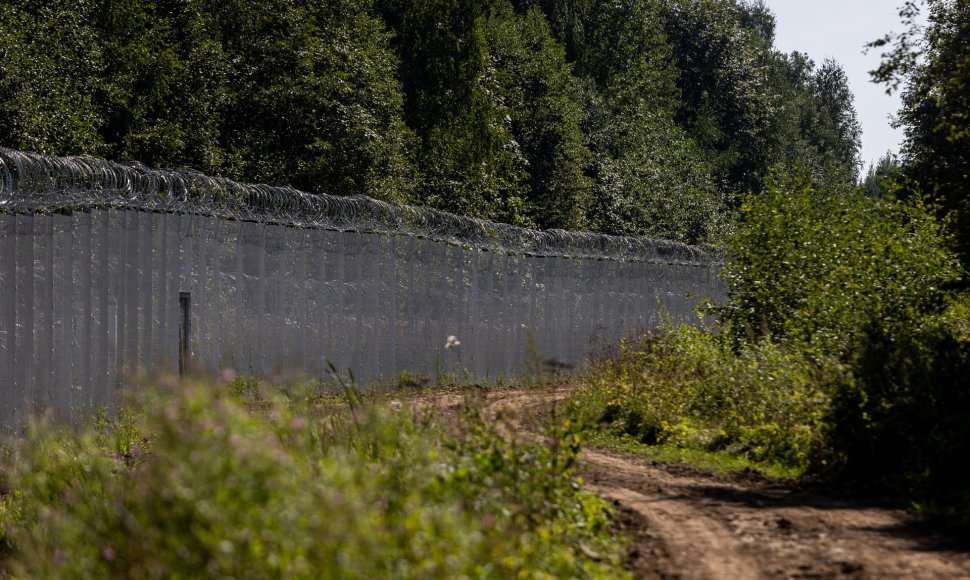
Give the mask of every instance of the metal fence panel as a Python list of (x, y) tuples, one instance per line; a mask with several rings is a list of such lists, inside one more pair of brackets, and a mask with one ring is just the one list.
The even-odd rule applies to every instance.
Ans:
[(722, 299), (718, 272), (723, 258), (713, 249), (660, 240), (553, 231), (539, 232), (414, 207), (394, 206), (362, 197), (339, 198), (201, 176), (194, 172), (161, 171), (87, 158), (58, 158), (0, 149), (0, 332), (0, 425), (16, 425), (37, 407), (65, 415), (114, 402), (140, 373), (175, 372), (188, 365), (215, 373), (222, 369), (281, 380), (324, 380), (330, 360), (340, 371), (351, 369), (361, 384), (394, 381), (402, 371), (434, 380), (445, 374), (465, 381), (494, 380), (523, 373), (534, 357), (581, 367), (597, 344), (658, 325), (663, 308), (674, 320), (696, 322), (692, 308), (698, 298)]

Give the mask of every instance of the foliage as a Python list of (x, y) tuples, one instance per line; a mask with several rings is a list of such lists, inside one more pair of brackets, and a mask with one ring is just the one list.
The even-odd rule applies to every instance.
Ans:
[(249, 181), (262, 181), (337, 194), (364, 193), (387, 199), (408, 200), (411, 170), (406, 151), (410, 137), (401, 115), (401, 92), (395, 76), (396, 65), (383, 24), (354, 0), (264, 3), (155, 0), (132, 2), (71, 0), (63, 3), (12, 2), (0, 9), (0, 47), (6, 55), (0, 80), (2, 100), (0, 140), (4, 145), (61, 154), (96, 154), (122, 160), (133, 158), (154, 166), (194, 166), (200, 170)]
[(636, 444), (658, 447), (642, 451), (656, 460), (687, 460), (718, 469), (740, 464), (787, 475), (806, 473), (877, 486), (878, 490), (925, 509), (966, 517), (970, 510), (970, 470), (964, 465), (970, 439), (970, 394), (965, 385), (970, 372), (970, 343), (945, 324), (931, 323), (888, 340), (881, 329), (865, 328), (856, 337), (856, 350), (847, 364), (820, 356), (796, 343), (778, 344), (767, 340), (731, 345), (726, 336), (690, 328), (666, 329), (636, 340), (623, 341), (616, 352), (593, 367), (570, 401), (570, 410), (578, 419), (609, 435), (590, 436), (597, 444), (620, 445), (639, 452)]
[(756, 471), (770, 478), (787, 479), (795, 479), (804, 474), (804, 469), (776, 462), (754, 461), (742, 455), (728, 453), (722, 450), (712, 450), (678, 447), (667, 445), (645, 445), (631, 435), (624, 433), (619, 434), (610, 431), (594, 430), (585, 434), (587, 445), (619, 451), (625, 454), (631, 454), (650, 462), (669, 464), (691, 465), (708, 471), (732, 474), (744, 474)]
[[(842, 473), (849, 477), (878, 481), (925, 507), (967, 515), (970, 511), (970, 472), (965, 468), (970, 414), (970, 391), (966, 388), (970, 369), (970, 347), (967, 330), (967, 294), (941, 293), (941, 284), (949, 284), (953, 289), (966, 288), (966, 274), (952, 265), (952, 257), (939, 264), (939, 243), (933, 243), (924, 256), (916, 245), (900, 257), (900, 266), (920, 275), (913, 280), (928, 294), (908, 299), (910, 324), (885, 324), (876, 318), (851, 329), (856, 333), (851, 361), (858, 379), (854, 388), (840, 391), (834, 401), (830, 438), (834, 448), (841, 453)], [(882, 181), (883, 190), (916, 200), (914, 205), (927, 207), (953, 235), (952, 245), (966, 266), (970, 248), (970, 210), (966, 176), (970, 167), (970, 26), (970, 4), (945, 0), (907, 1), (899, 10), (906, 29), (871, 43), (870, 48), (888, 47), (880, 67), (872, 73), (875, 80), (888, 84), (889, 93), (903, 85), (903, 106), (897, 120), (907, 131), (897, 178)], [(928, 8), (928, 25), (924, 28), (916, 24), (922, 4)], [(936, 272), (919, 269), (924, 258)]]
[(621, 342), (616, 353), (597, 364), (572, 399), (572, 410), (589, 423), (601, 425), (612, 432), (629, 435), (648, 445), (662, 444), (679, 448), (729, 452), (756, 462), (774, 462), (802, 471), (823, 457), (824, 423), (833, 386), (850, 380), (844, 368), (832, 361), (816, 362), (800, 352), (765, 341), (753, 343), (736, 352), (718, 337), (697, 328), (667, 328), (638, 339)]
[(534, 225), (544, 229), (588, 229), (586, 213), (590, 203), (591, 181), (585, 172), (590, 156), (581, 126), (586, 115), (582, 105), (581, 85), (574, 76), (560, 44), (555, 41), (541, 12), (534, 8), (522, 16), (513, 12), (511, 4), (495, 2), (486, 22), (489, 49), (502, 102), (508, 107), (511, 131), (527, 163), (528, 175), (521, 188), (528, 212)]
[[(872, 73), (875, 81), (886, 83), (890, 92), (903, 85), (903, 106), (898, 115), (898, 122), (905, 130), (902, 157), (903, 175), (908, 179), (912, 196), (928, 196), (928, 205), (941, 217), (950, 214), (957, 249), (966, 264), (970, 258), (970, 191), (967, 186), (970, 169), (970, 6), (965, 2), (944, 0), (908, 1), (899, 12), (906, 28), (902, 33), (887, 36), (870, 44), (872, 48), (890, 47), (883, 55), (882, 65)], [(928, 25), (924, 28), (917, 24), (921, 4), (926, 6)]]
[(858, 341), (861, 345), (852, 362), (852, 369), (857, 378), (853, 386), (836, 391), (827, 437), (834, 452), (836, 473), (844, 478), (878, 483), (897, 496), (938, 512), (958, 514), (966, 518), (970, 512), (970, 469), (965, 461), (970, 449), (970, 390), (966, 381), (970, 373), (970, 341), (958, 338), (948, 324), (930, 323), (887, 338), (882, 329), (871, 327), (863, 329)]
[(845, 73), (835, 61), (826, 61), (817, 71), (813, 62), (801, 53), (785, 55), (773, 49), (774, 18), (762, 2), (741, 3), (694, 0), (675, 3), (667, 28), (681, 73), (678, 85), (683, 92), (676, 118), (713, 161), (714, 174), (732, 194), (759, 193), (772, 169), (787, 172), (800, 165), (820, 186), (853, 183), (858, 171), (861, 133)]
[(825, 192), (814, 189), (805, 177), (783, 178), (770, 184), (761, 196), (749, 196), (741, 210), (742, 220), (737, 232), (725, 243), (730, 258), (724, 273), (729, 302), (719, 311), (726, 330), (739, 343), (763, 337), (804, 345), (824, 356), (835, 356), (847, 361), (866, 328), (870, 328), (891, 338), (921, 325), (927, 317), (941, 312), (947, 301), (947, 286), (958, 280), (963, 272), (953, 254), (945, 249), (943, 229), (920, 203), (888, 199), (874, 200), (851, 188)]
[(896, 181), (899, 176), (900, 165), (897, 157), (888, 151), (884, 156), (880, 158), (876, 164), (870, 166), (865, 178), (861, 181), (860, 186), (868, 197), (875, 198), (883, 198), (888, 196), (897, 192), (899, 188)]
[(221, 31), (221, 43), (229, 48), (235, 61), (229, 82), (235, 93), (226, 110), (225, 149), (242, 156), (242, 177), (292, 185), (298, 188), (341, 195), (370, 192), (386, 199), (408, 199), (412, 185), (406, 152), (409, 136), (402, 117), (402, 93), (395, 76), (397, 60), (388, 47), (389, 37), (382, 23), (355, 0), (319, 0), (312, 2), (284, 2), (270, 9), (247, 2), (215, 2), (202, 13), (214, 15), (213, 26)]
[(772, 91), (768, 89), (768, 78), (758, 59), (759, 51), (770, 48), (756, 31), (738, 26), (742, 10), (735, 3), (706, 0), (675, 2), (667, 28), (681, 74), (678, 85), (683, 92), (676, 119), (702, 147), (712, 151), (715, 162), (715, 175), (726, 182), (731, 192), (757, 191), (757, 183), (768, 168), (763, 157), (769, 149), (766, 142), (770, 127), (769, 121), (779, 104)]
[[(552, 446), (502, 436), (503, 426), (473, 407), (464, 410), (461, 425), (455, 427), (428, 411), (367, 406), (351, 388), (342, 409), (319, 410), (302, 398), (267, 401), (254, 413), (225, 389), (173, 382), (140, 404), (145, 439), (124, 455), (104, 451), (97, 443), (100, 431), (89, 427), (70, 431), (39, 421), (4, 462), (6, 493), (0, 512), (6, 549), (5, 567), (15, 577), (74, 578), (134, 577), (158, 578), (199, 576), (344, 578), (349, 577), (451, 578), (458, 577), (625, 577), (618, 569), (618, 546), (606, 531), (610, 510), (604, 502), (582, 491), (573, 472), (579, 441), (566, 430), (552, 431)], [(131, 430), (108, 430), (108, 438), (127, 439)]]
[(91, 152), (98, 150), (103, 141), (98, 132), (102, 117), (95, 100), (104, 66), (104, 59), (94, 32), (86, 24), (97, 10), (95, 6), (78, 0), (65, 2), (32, 2), (25, 0), (14, 0), (0, 5), (0, 141), (3, 145), (48, 153)]
[(966, 515), (970, 510), (970, 471), (964, 468), (970, 421), (970, 348), (966, 328), (967, 296), (957, 292), (965, 274), (947, 243), (944, 227), (918, 200), (895, 200), (896, 184), (886, 181), (886, 195), (874, 199), (860, 189), (817, 190), (808, 175), (772, 179), (761, 195), (749, 196), (741, 207), (742, 219), (726, 243), (729, 259), (723, 274), (729, 301), (714, 310), (719, 316), (718, 332), (672, 328), (623, 345), (615, 355), (594, 369), (573, 403), (577, 414), (646, 443), (687, 449), (724, 450), (829, 476), (866, 482), (923, 507)]
[[(670, 329), (623, 345), (618, 353), (595, 368), (576, 398), (574, 412), (639, 441), (687, 450), (728, 450), (877, 486), (919, 506), (965, 515), (970, 512), (970, 472), (964, 467), (970, 423), (970, 346), (967, 329), (966, 275), (951, 244), (966, 257), (966, 128), (967, 13), (965, 3), (929, 0), (930, 25), (924, 32), (914, 25), (920, 2), (907, 2), (900, 12), (910, 29), (872, 45), (892, 45), (875, 77), (893, 87), (903, 83), (905, 106), (899, 117), (908, 134), (901, 161), (886, 155), (858, 189), (852, 189), (858, 164), (858, 127), (841, 67), (826, 61), (819, 69), (803, 54), (780, 55), (768, 50), (773, 24), (762, 3), (730, 5), (697, 0), (675, 4), (669, 31), (683, 76), (697, 83), (684, 92), (679, 115), (691, 138), (710, 153), (714, 171), (743, 191), (736, 228), (725, 238), (727, 303), (715, 309), (719, 318), (718, 333)], [(731, 20), (738, 15), (748, 33), (732, 32)], [(736, 145), (725, 137), (742, 133), (748, 141)], [(776, 176), (761, 179), (765, 167), (774, 168)], [(715, 103), (708, 88), (722, 86)]]
[(104, 140), (103, 150), (96, 153), (119, 159), (135, 159), (154, 166), (191, 164), (204, 171), (224, 172), (230, 169), (220, 143), (220, 129), (223, 113), (231, 97), (228, 81), (231, 69), (226, 61), (227, 54), (210, 28), (186, 10), (180, 9), (169, 2), (149, 0), (129, 3), (99, 2), (85, 22), (103, 48), (104, 68), (97, 102), (102, 113), (103, 122), (98, 129)]
[(488, 49), (486, 28), (489, 2), (482, 0), (381, 0), (376, 3), (381, 13), (396, 34), (396, 47), (400, 57), (399, 72), (405, 96), (405, 118), (419, 139), (417, 158), (422, 172), (419, 203), (457, 213), (532, 226), (525, 208), (526, 161), (512, 131), (510, 110), (504, 102), (497, 70)]
[(596, 181), (595, 200), (590, 209), (589, 220), (596, 230), (616, 235), (644, 234), (689, 242), (714, 241), (721, 237), (727, 220), (722, 193), (715, 186), (705, 154), (673, 120), (678, 92), (674, 82), (676, 71), (670, 64), (674, 57), (659, 18), (660, 5), (655, 2), (640, 1), (620, 4), (601, 2), (587, 18), (587, 43), (579, 57), (580, 70), (586, 70), (592, 84), (587, 99), (589, 141), (594, 160), (590, 169)]
[(846, 75), (838, 63), (828, 59), (816, 70), (814, 62), (806, 55), (794, 52), (789, 55), (776, 58), (772, 64), (772, 74), (788, 80), (781, 83), (782, 93), (781, 101), (788, 104), (778, 111), (775, 122), (777, 126), (776, 135), (770, 145), (774, 152), (772, 156), (777, 160), (774, 168), (781, 173), (793, 174), (800, 171), (809, 174), (816, 189), (827, 190), (853, 184), (860, 165), (859, 152), (861, 129), (854, 109)]
[(10, 1), (0, 8), (0, 145), (59, 154), (93, 154), (119, 161), (134, 159), (153, 166), (194, 167), (206, 173), (340, 195), (361, 194), (528, 226), (648, 235), (690, 242), (718, 242), (730, 229), (735, 194), (760, 191), (768, 171), (801, 163), (819, 185), (854, 181), (859, 133), (844, 75), (836, 63), (814, 64), (779, 54), (772, 48), (774, 21), (764, 2), (632, 0), (337, 0), (333, 1), (71, 0), (64, 2)]

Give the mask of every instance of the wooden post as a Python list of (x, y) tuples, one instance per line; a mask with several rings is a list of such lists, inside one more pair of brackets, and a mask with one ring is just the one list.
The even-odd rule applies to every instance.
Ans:
[(191, 330), (191, 292), (179, 292), (180, 321), (179, 326), (179, 374), (183, 376), (187, 375), (190, 366), (191, 356), (190, 344)]

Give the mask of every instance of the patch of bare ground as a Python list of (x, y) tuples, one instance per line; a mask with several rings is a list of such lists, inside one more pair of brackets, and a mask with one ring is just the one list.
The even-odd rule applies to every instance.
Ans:
[[(636, 578), (693, 579), (824, 579), (833, 578), (874, 579), (941, 579), (970, 578), (970, 542), (967, 537), (949, 534), (917, 515), (859, 499), (812, 491), (790, 482), (767, 479), (755, 473), (728, 475), (682, 465), (660, 464), (603, 449), (590, 448), (583, 451), (588, 470), (582, 474), (587, 488), (612, 502), (616, 506), (617, 526), (632, 539), (627, 566)], [(510, 419), (516, 431), (529, 431), (555, 403), (568, 396), (568, 386), (486, 390), (478, 393), (490, 411)], [(445, 409), (462, 403), (460, 396), (438, 402)]]
[(917, 515), (858, 500), (804, 491), (792, 484), (744, 474), (728, 475), (675, 465), (658, 464), (597, 449), (587, 449), (583, 455), (590, 468), (585, 476), (587, 488), (612, 501), (617, 508), (619, 525), (634, 540), (628, 565), (638, 578), (726, 579), (731, 578), (970, 578), (970, 554), (966, 538), (947, 535)]

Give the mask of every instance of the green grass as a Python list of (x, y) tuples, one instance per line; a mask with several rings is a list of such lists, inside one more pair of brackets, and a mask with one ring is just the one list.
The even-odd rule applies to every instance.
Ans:
[(640, 339), (621, 342), (612, 354), (588, 371), (566, 405), (572, 416), (593, 429), (653, 447), (685, 450), (675, 455), (702, 458), (707, 453), (743, 458), (755, 465), (774, 466), (773, 471), (802, 472), (820, 460), (832, 390), (851, 378), (834, 362), (820, 362), (794, 349), (764, 341), (734, 350), (716, 335), (692, 327), (664, 328)]
[(684, 448), (671, 445), (648, 445), (641, 443), (628, 434), (618, 434), (606, 431), (592, 431), (585, 436), (587, 445), (619, 451), (631, 454), (649, 461), (654, 461), (663, 463), (692, 465), (707, 470), (730, 474), (756, 471), (768, 477), (779, 479), (796, 479), (805, 475), (805, 470), (776, 462), (755, 462), (743, 456), (721, 451), (709, 451), (701, 449)]
[(718, 335), (691, 328), (665, 328), (638, 339), (625, 341), (587, 372), (565, 406), (573, 418), (588, 427), (587, 439), (593, 444), (621, 449), (656, 461), (686, 463), (720, 471), (754, 469), (773, 477), (795, 478), (803, 476), (871, 487), (877, 494), (963, 523), (970, 512), (970, 469), (964, 460), (970, 447), (967, 423), (970, 395), (965, 386), (970, 366), (970, 344), (955, 337), (954, 328), (966, 310), (966, 302), (955, 305), (939, 323), (928, 324), (908, 336), (860, 338), (860, 351), (848, 362), (818, 355), (812, 348), (788, 341), (759, 340), (736, 345)]
[(261, 578), (627, 578), (622, 568), (623, 542), (611, 532), (611, 505), (584, 490), (574, 472), (581, 442), (573, 423), (550, 426), (542, 442), (510, 436), (515, 431), (469, 399), (454, 416), (406, 403), (386, 405), (381, 397), (365, 398), (348, 385), (341, 402), (321, 401), (305, 390), (291, 387), (288, 397), (262, 390), (258, 384), (207, 384), (170, 379), (148, 390), (120, 414), (105, 414), (71, 430), (40, 418), (22, 438), (7, 441), (2, 458), (0, 555), (3, 569), (13, 578), (212, 577)]

